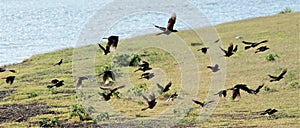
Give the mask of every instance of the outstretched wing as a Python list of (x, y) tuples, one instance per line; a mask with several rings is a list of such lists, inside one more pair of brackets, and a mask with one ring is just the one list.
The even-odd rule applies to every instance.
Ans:
[(220, 47), (219, 47), (226, 55), (227, 51)]
[(278, 77), (282, 77), (286, 74), (287, 70), (288, 69), (284, 69)]
[(102, 49), (103, 52), (107, 50), (99, 43), (98, 42), (98, 47), (99, 45), (100, 49)]
[(233, 93), (232, 98), (234, 100), (239, 100), (241, 96), (240, 97), (240, 93), (239, 89), (233, 89)]
[(233, 52), (236, 52), (238, 50), (238, 46), (237, 44), (233, 50)]
[(157, 84), (158, 89), (159, 87), (161, 94), (164, 89), (158, 82)]
[(155, 25), (154, 26), (162, 31), (165, 31), (167, 29), (164, 27), (162, 27)]
[(169, 90), (170, 86), (171, 88), (172, 82), (170, 81), (166, 86), (164, 89), (165, 90)]
[(259, 87), (255, 90), (255, 94), (257, 94), (264, 85), (264, 82), (262, 85), (258, 86)]
[(242, 43), (249, 45), (255, 44), (252, 42), (242, 41)]
[(259, 43), (259, 44), (268, 42), (268, 40), (264, 40), (260, 42)]
[(203, 107), (204, 105), (205, 104), (199, 101), (197, 101), (192, 99), (193, 102), (197, 104), (198, 104)]

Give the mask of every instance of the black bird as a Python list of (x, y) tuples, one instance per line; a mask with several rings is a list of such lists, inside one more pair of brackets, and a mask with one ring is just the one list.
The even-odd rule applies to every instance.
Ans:
[(58, 79), (54, 79), (50, 81), (52, 82), (51, 83), (55, 84), (59, 82), (59, 80)]
[(160, 94), (164, 93), (165, 92), (169, 91), (172, 84), (171, 80), (165, 87), (163, 87), (159, 84), (157, 82), (157, 85), (160, 90)]
[(108, 91), (107, 93), (99, 93), (102, 97), (103, 95), (104, 100), (106, 101), (110, 100), (113, 93), (119, 89), (123, 88), (126, 86), (124, 85), (120, 86), (117, 87), (112, 89), (110, 88), (105, 88), (100, 86), (100, 89)]
[(147, 102), (148, 103), (148, 107), (142, 108), (141, 111), (144, 111), (148, 109), (149, 107), (149, 109), (153, 109), (157, 103), (156, 101), (156, 97), (155, 97), (154, 93), (151, 92), (149, 96), (149, 99), (143, 95), (142, 96)]
[[(8, 71), (6, 70), (8, 69), (2, 68), (0, 68), (0, 72), (3, 72)], [(13, 73), (17, 73), (16, 72), (15, 70), (8, 70), (9, 71)]]
[(168, 102), (169, 101), (173, 101), (178, 95), (176, 92), (172, 94), (166, 101)]
[(133, 72), (136, 72), (140, 70), (144, 72), (148, 70), (149, 70), (153, 69), (149, 66), (149, 63), (145, 61), (141, 61), (141, 64), (139, 64), (139, 68)]
[(81, 88), (82, 84), (83, 79), (84, 80), (87, 80), (89, 78), (87, 77), (78, 77), (77, 80), (76, 86), (77, 90), (79, 88)]
[(212, 72), (216, 72), (220, 70), (219, 67), (219, 66), (220, 65), (216, 64), (213, 66), (208, 66), (206, 67), (212, 70)]
[(11, 84), (13, 84), (15, 77), (16, 76), (7, 76), (9, 77), (5, 77), (1, 79), (6, 79), (6, 83)]
[(260, 44), (268, 42), (268, 40), (262, 40), (264, 41), (256, 42), (251, 42), (243, 41), (241, 42), (245, 44), (249, 46), (245, 46), (245, 50), (249, 49), (249, 48), (253, 47), (253, 48), (259, 45)]
[(162, 27), (155, 25), (154, 26), (159, 29), (163, 31), (162, 33), (158, 33), (157, 35), (163, 34), (167, 34), (167, 35), (171, 33), (172, 32), (179, 32), (176, 30), (174, 30), (174, 26), (176, 21), (176, 13), (173, 13), (171, 17), (170, 17), (168, 21), (166, 29), (165, 27)]
[(219, 95), (219, 97), (223, 97), (222, 96), (226, 97), (227, 95), (227, 90), (222, 90), (220, 91), (214, 95)]
[(277, 81), (281, 80), (281, 79), (285, 77), (282, 77), (286, 74), (287, 70), (288, 69), (284, 69), (279, 76), (277, 76), (267, 75), (271, 78), (270, 82)]
[(99, 76), (104, 75), (102, 77), (104, 84), (108, 84), (110, 81), (111, 78), (114, 82), (115, 80), (115, 75), (112, 71), (108, 70), (104, 71), (103, 73), (99, 74)]
[(239, 100), (241, 96), (240, 95), (240, 89), (245, 91), (249, 93), (250, 94), (256, 94), (255, 90), (249, 89), (246, 84), (238, 84), (236, 85), (232, 88), (227, 89), (230, 90), (234, 91), (233, 92), (232, 99), (235, 100)]
[(109, 53), (110, 53), (111, 49), (116, 49), (118, 44), (119, 38), (118, 36), (111, 36), (107, 38), (102, 38), (104, 39), (108, 39), (108, 40), (107, 44), (105, 48), (99, 43), (98, 42), (98, 46), (101, 47), (99, 48), (103, 50), (103, 54), (106, 55)]
[(262, 115), (267, 115), (265, 114), (271, 115), (277, 112), (278, 112), (278, 110), (269, 108), (270, 109), (268, 109), (263, 112), (259, 114)]
[(238, 45), (237, 45), (234, 47), (232, 43), (231, 43), (228, 48), (227, 51), (223, 49), (220, 47), (220, 49), (226, 54), (223, 56), (227, 57), (230, 57), (231, 56), (237, 51), (238, 47)]
[(63, 60), (62, 58), (60, 61), (53, 65), (54, 66), (59, 65), (60, 66), (62, 64)]
[(191, 46), (198, 46), (203, 45), (203, 43), (191, 43)]
[(208, 49), (210, 48), (207, 47), (203, 47), (203, 48), (196, 50), (199, 51), (201, 50), (202, 53), (206, 54)]
[(255, 53), (262, 52), (263, 52), (269, 49), (267, 46), (262, 46), (258, 48), (257, 48), (255, 52)]
[[(64, 80), (56, 81), (58, 79), (54, 79), (54, 82), (52, 79), (51, 83), (52, 81), (53, 85), (48, 85), (47, 88), (60, 87), (64, 85)], [(56, 83), (55, 84), (55, 82), (56, 82)]]
[(254, 89), (254, 94), (255, 94), (259, 93), (260, 89), (264, 86), (264, 82), (262, 85), (258, 86), (258, 87), (255, 91)]
[(214, 102), (214, 101), (203, 102), (197, 101), (192, 99), (193, 102), (201, 106), (202, 107), (203, 107), (208, 104)]
[(148, 80), (154, 77), (154, 73), (152, 73), (146, 72), (148, 73), (143, 73), (139, 79), (140, 79), (144, 78)]

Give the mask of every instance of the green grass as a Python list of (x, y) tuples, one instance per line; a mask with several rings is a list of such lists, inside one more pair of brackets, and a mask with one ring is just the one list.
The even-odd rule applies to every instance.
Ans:
[[(231, 101), (229, 91), (229, 97), (221, 99), (218, 105), (210, 117), (204, 122), (199, 122), (198, 119), (201, 108), (197, 108), (189, 110), (173, 109), (170, 113), (188, 113), (188, 116), (181, 120), (182, 125), (208, 127), (245, 127), (249, 126), (262, 127), (300, 127), (300, 108), (299, 83), (300, 79), (299, 54), (300, 49), (299, 30), (299, 21), (300, 13), (290, 13), (283, 15), (277, 15), (266, 17), (262, 17), (227, 23), (215, 26), (225, 48), (231, 43), (239, 44), (239, 51), (231, 57), (226, 59), (226, 83), (225, 88), (229, 88), (238, 83), (245, 83), (251, 88), (255, 88), (263, 82), (267, 87), (263, 88), (259, 94), (255, 96), (241, 92), (242, 97), (240, 101), (236, 102)], [(32, 125), (39, 126), (38, 122), (46, 123), (54, 119), (55, 122), (67, 122), (72, 123), (81, 121), (69, 118), (69, 106), (73, 106), (81, 103), (92, 103), (99, 104), (103, 102), (99, 100), (99, 96), (92, 93), (100, 91), (97, 87), (92, 87), (84, 89), (82, 94), (66, 93), (75, 90), (74, 78), (72, 74), (76, 69), (72, 69), (74, 49), (65, 49), (57, 51), (33, 56), (25, 60), (21, 63), (5, 66), (9, 68), (18, 70), (14, 85), (8, 85), (4, 81), (0, 81), (0, 90), (16, 90), (13, 94), (4, 98), (0, 105), (19, 104), (37, 103), (56, 107), (50, 109), (58, 113), (54, 115), (41, 115), (31, 118), (26, 122), (7, 122), (0, 125), (7, 127), (22, 127)], [(155, 48), (146, 48), (148, 49), (138, 50), (136, 54), (140, 55), (143, 60), (149, 61), (151, 66), (156, 74), (155, 81), (151, 82), (137, 79), (142, 72), (132, 73), (138, 67), (131, 67), (127, 68), (130, 84), (125, 88), (120, 90), (119, 98), (113, 97), (109, 103), (115, 110), (121, 112), (129, 118), (137, 118), (141, 124), (147, 122), (142, 119), (166, 111), (165, 107), (171, 106), (172, 102), (167, 104), (163, 99), (175, 91), (180, 91), (181, 83), (180, 64), (177, 63), (173, 55), (161, 49)], [(211, 72), (205, 67), (211, 64), (209, 55), (205, 55), (198, 51), (199, 46), (194, 47), (190, 46), (190, 42), (201, 42), (194, 32), (189, 30), (185, 30), (177, 33), (187, 44), (198, 62), (200, 83), (198, 94), (194, 99), (201, 100), (205, 100), (210, 87), (211, 77)], [(134, 96), (134, 91), (139, 91), (145, 89), (131, 89), (132, 92), (123, 91), (146, 83), (148, 89), (156, 87), (155, 83), (165, 84), (171, 80), (173, 84), (171, 91), (159, 97), (157, 106), (152, 110), (142, 112), (139, 110), (147, 105), (142, 98), (138, 96)], [(254, 54), (255, 49), (243, 50), (244, 45), (233, 37), (238, 36), (244, 36), (244, 40), (251, 41), (270, 40), (266, 44), (270, 49), (262, 53)], [(115, 70), (124, 70), (112, 64), (114, 55), (104, 56), (97, 50), (95, 62), (95, 72), (98, 74), (102, 72), (106, 66)], [(114, 113), (105, 113), (105, 109), (90, 115), (99, 118), (96, 120), (106, 122), (118, 118), (118, 114)], [(285, 68), (289, 69), (285, 78), (278, 82), (270, 83), (267, 74), (271, 74), (275, 75)], [(65, 85), (59, 88), (49, 89), (46, 87), (54, 77), (65, 81)], [(125, 44), (132, 42), (139, 42), (143, 43), (144, 39), (152, 36), (148, 35), (132, 39), (121, 40), (118, 49), (126, 46)], [(279, 112), (272, 116), (261, 116), (256, 113), (262, 111), (268, 108), (276, 108)], [(281, 58), (277, 58), (274, 62), (268, 61), (264, 58), (271, 53), (276, 53)], [(65, 60), (61, 66), (51, 66), (62, 58)], [(77, 63), (85, 64), (88, 59), (83, 57), (82, 60), (78, 60)], [(88, 49), (97, 49), (98, 45), (84, 47)], [(12, 74), (8, 72), (0, 74), (1, 78)], [(96, 81), (101, 82), (102, 78), (96, 76)], [(96, 110), (103, 109), (96, 106), (92, 106)], [(87, 98), (93, 100), (93, 102), (86, 102)], [(91, 75), (88, 71), (82, 74)], [(125, 74), (117, 74), (117, 76), (121, 76)], [(84, 84), (90, 84), (86, 80)], [(85, 95), (84, 92), (92, 92)], [(127, 51), (134, 51), (134, 48)], [(131, 99), (126, 96), (131, 95)], [(198, 105), (192, 105), (194, 108)]]

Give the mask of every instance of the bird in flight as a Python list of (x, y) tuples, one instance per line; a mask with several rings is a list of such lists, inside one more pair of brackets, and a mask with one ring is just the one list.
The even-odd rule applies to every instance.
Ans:
[(226, 89), (228, 90), (232, 90), (233, 92), (232, 99), (237, 101), (239, 100), (241, 96), (240, 93), (240, 89), (247, 92), (247, 93), (252, 94), (257, 94), (259, 91), (264, 85), (264, 84), (261, 85), (255, 90), (248, 88), (246, 84), (238, 84), (236, 85), (232, 88)]
[(106, 55), (112, 51), (110, 50), (115, 50), (117, 47), (119, 39), (119, 36), (110, 36), (107, 38), (102, 38), (104, 39), (108, 39), (108, 40), (107, 44), (105, 48), (99, 43), (98, 44), (98, 45), (103, 52), (104, 55)]
[(64, 80), (60, 80), (54, 79), (52, 80), (51, 81), (52, 85), (48, 85), (47, 88), (60, 87), (64, 85)]
[(141, 109), (141, 111), (144, 111), (148, 109), (149, 107), (149, 109), (153, 109), (157, 103), (156, 100), (156, 98), (153, 92), (150, 92), (149, 99), (145, 96), (143, 94), (142, 96), (145, 101), (146, 99), (146, 101), (148, 104), (148, 106), (144, 108)]
[(231, 43), (226, 51), (225, 49), (224, 49), (220, 47), (220, 49), (226, 54), (223, 56), (227, 57), (230, 57), (231, 56), (237, 51), (238, 47), (238, 45), (237, 45), (234, 47), (232, 43)]
[(54, 66), (59, 65), (60, 66), (62, 64), (63, 60), (62, 58), (60, 61), (53, 65)]
[(115, 81), (115, 75), (111, 70), (107, 70), (102, 73), (97, 76), (101, 76), (102, 74), (102, 77), (104, 85), (105, 85), (110, 83), (110, 79), (111, 80)]
[(81, 88), (82, 84), (83, 79), (84, 80), (87, 80), (89, 78), (87, 77), (82, 76), (77, 78), (76, 87), (77, 89)]
[(220, 65), (216, 64), (213, 66), (208, 66), (206, 67), (212, 70), (212, 72), (216, 72), (220, 70), (219, 67), (219, 66)]
[(288, 69), (284, 69), (280, 74), (281, 75), (277, 76), (267, 75), (271, 78), (270, 82), (277, 81), (281, 80), (281, 79), (285, 77), (282, 77), (286, 74), (287, 70)]
[(113, 93), (117, 91), (117, 90), (125, 87), (125, 85), (121, 85), (123, 86), (119, 86), (117, 87), (112, 89), (110, 88), (105, 88), (100, 86), (100, 89), (107, 91), (106, 93), (99, 93), (104, 99), (106, 101), (110, 100)]
[(227, 95), (227, 90), (222, 90), (220, 91), (214, 95), (219, 95), (219, 97), (223, 97), (222, 96), (226, 97)]
[(260, 44), (268, 42), (268, 40), (262, 40), (264, 41), (256, 42), (252, 42), (242, 41), (242, 43), (243, 43), (247, 45), (249, 46), (245, 46), (245, 50), (246, 50), (252, 47), (253, 48), (259, 45)]
[(176, 92), (172, 94), (166, 101), (166, 102), (171, 101), (172, 101), (179, 96), (178, 95)]
[(165, 87), (161, 86), (158, 82), (157, 85), (160, 90), (160, 94), (161, 94), (165, 92), (169, 91), (172, 84), (171, 80)]
[[(3, 72), (8, 71), (6, 70), (8, 69), (2, 68), (0, 68), (0, 72)], [(8, 70), (9, 71), (13, 73), (17, 73), (16, 72), (15, 70)]]
[(154, 26), (164, 32), (160, 33), (156, 34), (158, 35), (163, 34), (167, 34), (168, 35), (172, 32), (178, 32), (178, 31), (174, 29), (174, 26), (176, 22), (176, 13), (173, 13), (171, 17), (169, 19), (167, 25), (167, 27), (162, 27), (155, 25)]
[(268, 109), (263, 112), (259, 114), (262, 115), (267, 115), (265, 114), (271, 115), (277, 112), (278, 112), (278, 110), (269, 108), (270, 109)]
[(203, 107), (210, 103), (214, 102), (215, 101), (202, 102), (192, 99), (193, 102), (201, 106), (202, 107)]
[(139, 70), (144, 72), (148, 70), (149, 70), (153, 69), (149, 66), (149, 63), (145, 61), (141, 61), (141, 64), (139, 64), (139, 68), (138, 69), (133, 72), (135, 72), (139, 71)]
[(203, 48), (196, 50), (199, 51), (201, 50), (202, 53), (206, 54), (208, 49), (210, 48), (207, 47), (203, 47)]
[(262, 46), (258, 48), (257, 48), (255, 52), (255, 53), (262, 52), (263, 52), (269, 49), (267, 46)]
[(6, 79), (6, 83), (11, 85), (12, 84), (13, 84), (15, 77), (16, 76), (7, 76), (9, 77), (5, 77), (1, 79)]
[(154, 77), (154, 73), (145, 72), (147, 73), (143, 73), (139, 79), (140, 79), (144, 78), (148, 80)]

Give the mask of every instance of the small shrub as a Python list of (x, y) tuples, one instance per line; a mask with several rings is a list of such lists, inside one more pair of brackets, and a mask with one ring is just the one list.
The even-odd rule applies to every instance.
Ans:
[(288, 84), (288, 86), (290, 86), (294, 88), (298, 88), (299, 86), (298, 87), (299, 83), (297, 80), (292, 80), (294, 81), (290, 81)]
[(79, 117), (80, 121), (91, 120), (91, 116), (90, 118), (87, 112), (82, 106), (82, 105), (75, 104), (77, 105), (73, 105), (69, 107), (69, 119), (76, 117)]
[(279, 57), (279, 55), (275, 53), (269, 53), (271, 54), (267, 54), (265, 58), (267, 61), (275, 61), (277, 57), (278, 59)]
[(134, 54), (131, 59), (129, 63), (129, 66), (134, 66), (134, 67), (138, 66), (140, 61), (141, 61), (141, 57), (138, 55)]
[(285, 14), (293, 12), (292, 11), (292, 9), (287, 7), (286, 8), (279, 12), (278, 14)]
[(264, 86), (264, 90), (268, 92), (277, 92), (279, 91), (275, 88), (271, 88), (267, 86)]
[(34, 92), (31, 93), (30, 92), (28, 98), (33, 98), (38, 96), (38, 94)]
[(95, 121), (102, 121), (109, 120), (109, 118), (110, 118), (108, 113), (106, 112), (103, 112), (99, 113), (96, 117)]
[(48, 120), (50, 119), (42, 119), (37, 122), (40, 127), (53, 127), (58, 125), (59, 124), (59, 120), (56, 118), (51, 118), (53, 119)]
[(128, 93), (132, 94), (136, 96), (140, 96), (147, 90), (147, 86), (146, 83), (141, 83), (143, 84), (139, 84), (134, 87), (129, 89), (128, 92)]

